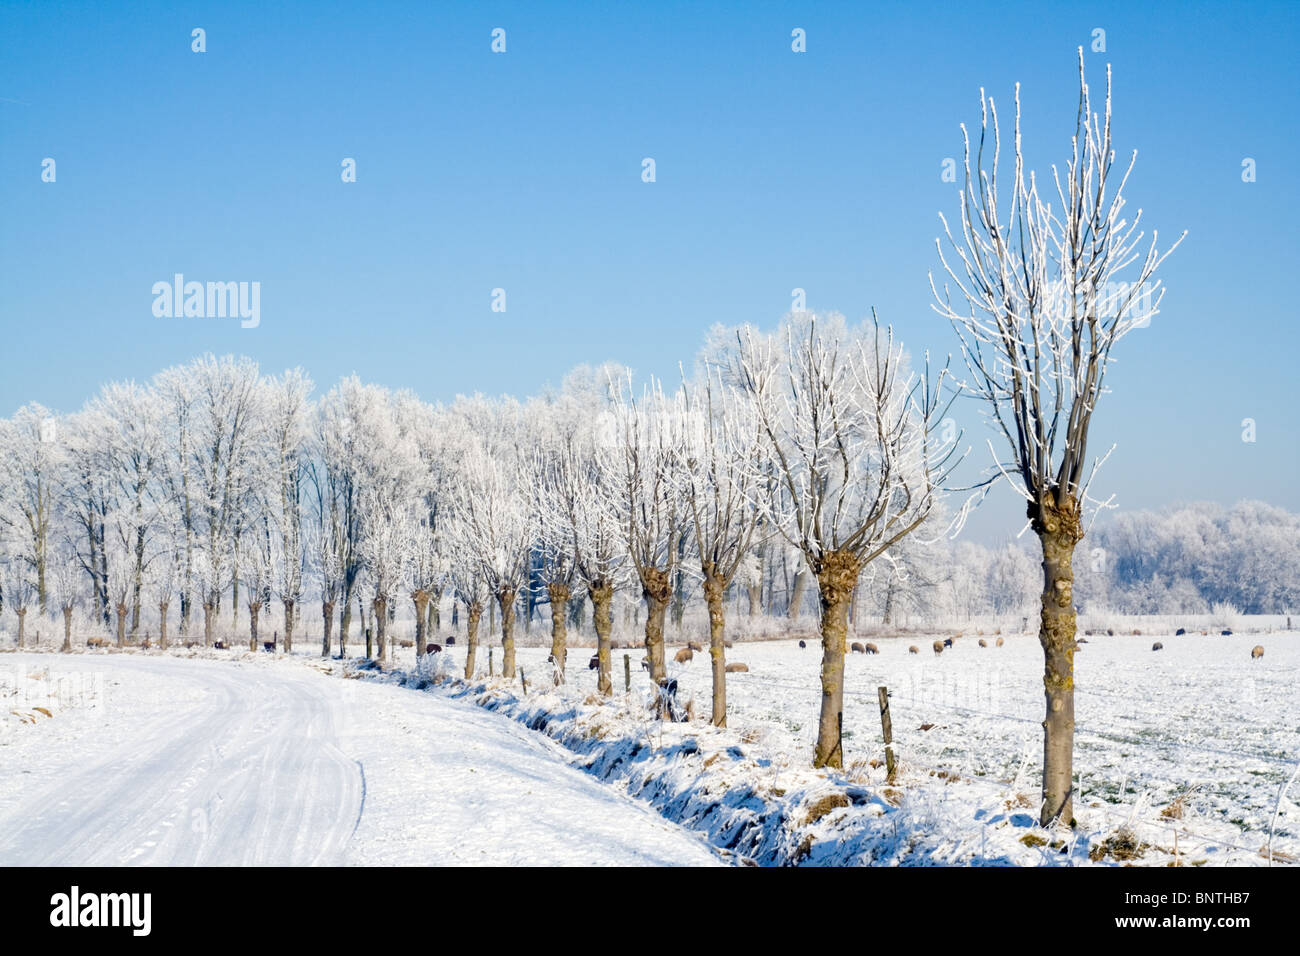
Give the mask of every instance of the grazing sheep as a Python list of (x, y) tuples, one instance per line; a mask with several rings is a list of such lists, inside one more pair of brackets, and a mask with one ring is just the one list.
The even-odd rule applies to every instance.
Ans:
[(414, 641), (412, 640), (406, 639), (399, 642), (399, 646), (404, 649), (414, 648)]
[(995, 642), (997, 647), (1002, 647), (1004, 643), (1004, 639), (1000, 637)]
[(919, 650), (917, 646), (913, 645), (908, 647), (909, 654), (919, 654)]
[(748, 666), (742, 663), (730, 663), (732, 664), (727, 664), (725, 669), (727, 673), (744, 672), (748, 672)]
[(674, 661), (679, 664), (687, 663), (693, 659), (694, 653), (689, 646), (678, 651), (674, 657)]
[(1152, 651), (1158, 651), (1163, 649), (1163, 644), (1160, 642), (1155, 642), (1152, 647)]
[(940, 655), (943, 651), (945, 646), (945, 642), (937, 640), (932, 643), (933, 650), (936, 656)]
[(447, 646), (454, 646), (456, 642), (455, 636), (448, 636), (445, 642)]
[(952, 648), (955, 639), (950, 637), (943, 641), (943, 645), (947, 648)]
[(214, 649), (221, 650), (226, 649), (226, 644), (221, 641), (216, 641), (213, 645)]
[(1187, 632), (1185, 628), (1177, 628), (1175, 636), (1184, 636)]
[(1264, 654), (1264, 649), (1262, 645), (1258, 645), (1253, 648), (1251, 653), (1252, 659), (1260, 659)]
[(425, 653), (429, 654), (442, 653), (442, 646), (435, 643), (430, 643), (426, 645)]
[(1140, 629), (1134, 629), (1132, 633), (1134, 637), (1135, 636), (1141, 636), (1142, 633)]
[(699, 653), (703, 650), (702, 646), (696, 642), (688, 642), (687, 647), (691, 652)]
[(1115, 632), (1113, 628), (1111, 629), (1107, 629), (1106, 633), (1107, 633), (1108, 636), (1114, 636)]
[(978, 642), (978, 646), (982, 648), (987, 648), (987, 641), (981, 638)]
[(597, 654), (590, 658), (588, 666), (589, 670), (594, 670), (598, 669), (599, 665), (599, 655)]
[(105, 639), (100, 637), (94, 637), (87, 639), (87, 646), (98, 648), (107, 646), (109, 642)]
[(1085, 638), (1079, 638), (1076, 643), (1079, 644), (1086, 644), (1090, 642)]
[(870, 654), (879, 654), (879, 649), (875, 644), (871, 643), (866, 643), (864, 646), (865, 653)]
[(1221, 631), (1221, 636), (1231, 636), (1233, 632), (1231, 629), (1225, 629)]
[(799, 648), (804, 649), (806, 648), (806, 642), (803, 640), (799, 640), (798, 644)]
[(852, 642), (850, 647), (851, 653), (865, 653), (866, 651), (864, 645), (859, 642)]

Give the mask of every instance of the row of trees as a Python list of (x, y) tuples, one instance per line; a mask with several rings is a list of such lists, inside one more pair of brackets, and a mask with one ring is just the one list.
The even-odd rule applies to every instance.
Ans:
[(314, 401), (311, 381), (299, 370), (264, 377), (251, 361), (209, 356), (161, 373), (148, 385), (114, 383), (76, 414), (60, 417), (31, 404), (0, 425), (0, 524), (4, 553), (3, 599), (21, 622), (29, 606), (62, 608), (70, 641), (71, 611), (84, 604), (115, 629), (119, 645), (140, 631), (145, 610), (156, 611), (159, 642), (166, 647), (170, 624), (211, 644), (224, 614), (246, 609), (251, 649), (273, 606), (285, 649), (290, 651), (306, 600), (319, 601), (324, 655), (348, 642), (354, 604), (369, 614), (366, 653), (389, 656), (388, 623), (398, 602), (412, 602), (417, 655), (435, 629), (447, 589), (467, 614), (469, 672), (475, 667), (479, 623), (490, 602), (500, 621), (504, 676), (513, 676), (515, 610), (539, 599), (550, 605), (556, 680), (564, 680), (567, 606), (577, 595), (589, 599), (597, 635), (600, 691), (611, 693), (611, 607), (615, 591), (636, 590), (646, 601), (645, 644), (652, 680), (665, 682), (664, 619), (688, 576), (707, 601), (714, 682), (712, 720), (725, 725), (725, 636), (728, 595), (748, 589), (759, 545), (794, 553), (821, 590), (825, 695), (817, 761), (838, 765), (844, 641), (849, 599), (865, 568), (897, 545), (932, 513), (951, 450), (932, 447), (942, 377), (914, 373), (888, 328), (805, 314), (790, 315), (775, 332), (717, 329), (695, 372), (672, 391), (654, 380), (637, 390), (623, 368), (578, 369), (556, 391), (527, 402), (475, 396), (441, 407), (349, 377)]

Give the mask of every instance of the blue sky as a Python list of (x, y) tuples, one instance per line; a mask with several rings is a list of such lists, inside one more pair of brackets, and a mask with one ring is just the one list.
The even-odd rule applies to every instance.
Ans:
[[(874, 305), (913, 351), (949, 352), (956, 338), (929, 306), (939, 212), (956, 213), (956, 186), (940, 181), (943, 158), (960, 156), (959, 122), (977, 123), (980, 86), (1007, 104), (1020, 81), (1029, 161), (1039, 169), (1064, 159), (1074, 123), (1076, 46), (1083, 45), (1094, 87), (1114, 65), (1116, 145), (1141, 152), (1126, 195), (1163, 237), (1190, 234), (1162, 271), (1168, 290), (1160, 317), (1121, 343), (1109, 394), (1094, 421), (1093, 449), (1119, 444), (1095, 489), (1129, 509), (1252, 496), (1300, 510), (1300, 430), (1292, 407), (1299, 331), (1288, 288), (1300, 254), (1294, 124), (1300, 116), (1300, 3), (471, 4), (0, 4), (0, 9), (0, 415), (32, 400), (70, 412), (109, 379), (142, 378), (206, 351), (247, 354), (271, 371), (302, 364), (322, 387), (349, 372), (437, 400), (474, 390), (531, 394), (579, 362), (624, 361), (641, 372), (668, 375), (693, 356), (712, 322), (771, 324), (790, 308), (792, 288), (806, 289), (808, 306), (864, 317)], [(261, 282), (261, 325), (242, 330), (237, 320), (155, 318), (151, 285), (180, 272), (189, 279)], [(1018, 529), (1021, 510), (1005, 496), (990, 502), (971, 530), (982, 538)], [(357, 160), (357, 183), (340, 182), (343, 157)], [(507, 53), (491, 53), (494, 27), (506, 29)], [(1240, 441), (1244, 417), (1257, 420), (1257, 442)], [(642, 158), (655, 158), (657, 182), (641, 182)], [(41, 182), (43, 158), (57, 160), (57, 182)], [(206, 53), (191, 52), (192, 28), (206, 30)], [(807, 53), (791, 52), (793, 28), (806, 30)], [(490, 310), (492, 289), (506, 289), (507, 312)], [(1256, 160), (1257, 182), (1241, 182), (1243, 158)], [(1106, 30), (1106, 53), (1090, 52), (1094, 28)], [(968, 438), (989, 436), (967, 407)]]

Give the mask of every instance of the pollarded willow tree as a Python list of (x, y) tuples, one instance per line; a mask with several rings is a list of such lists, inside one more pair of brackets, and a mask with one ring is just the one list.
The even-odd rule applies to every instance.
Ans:
[(611, 429), (602, 428), (599, 422), (612, 423), (612, 417), (592, 419), (576, 414), (562, 418), (542, 475), (539, 514), (543, 542), (556, 551), (570, 556), (572, 572), (591, 600), (597, 643), (597, 684), (600, 695), (611, 695), (612, 603), (616, 589), (628, 585), (626, 546), (618, 510), (614, 505), (618, 478), (608, 459), (615, 451), (604, 442), (612, 438)]
[(931, 431), (947, 408), (940, 401), (946, 370), (936, 378), (911, 372), (901, 346), (875, 322), (851, 329), (838, 314), (820, 318), (806, 312), (788, 316), (776, 332), (765, 335), (749, 328), (740, 330), (731, 374), (748, 397), (769, 454), (762, 474), (778, 484), (784, 493), (766, 496), (772, 527), (801, 552), (818, 583), (821, 598), (822, 696), (814, 766), (843, 767), (842, 722), (845, 644), (851, 598), (862, 569), (916, 529), (930, 513), (948, 471), (955, 446), (933, 447)]
[(662, 685), (667, 677), (664, 648), (664, 621), (673, 593), (673, 579), (681, 554), (681, 539), (685, 529), (685, 509), (678, 493), (678, 480), (684, 452), (684, 418), (680, 405), (681, 395), (665, 396), (660, 384), (652, 380), (637, 399), (632, 392), (630, 380), (619, 384), (619, 399), (613, 407), (613, 453), (609, 457), (614, 472), (616, 492), (613, 500), (618, 510), (627, 557), (640, 582), (647, 607), (645, 642), (651, 680)]
[(1164, 290), (1152, 275), (1183, 237), (1159, 254), (1155, 231), (1148, 245), (1139, 229), (1141, 210), (1129, 222), (1122, 193), (1137, 157), (1116, 168), (1111, 136), (1111, 80), (1108, 66), (1104, 116), (1093, 113), (1080, 47), (1077, 123), (1064, 173), (1052, 166), (1058, 208), (1040, 197), (1035, 175), (1025, 169), (1021, 140), (1019, 87), (1015, 99), (1014, 167), (1009, 197), (1004, 205), (997, 184), (1001, 145), (996, 107), (981, 89), (982, 126), (975, 156), (964, 124), (965, 174), (957, 236), (941, 214), (949, 252), (936, 240), (942, 265), (956, 291), (934, 287), (937, 311), (951, 321), (961, 341), (969, 375), (964, 391), (980, 399), (993, 426), (1005, 438), (1006, 459), (995, 456), (996, 478), (1005, 476), (1027, 502), (1027, 517), (1042, 546), (1043, 586), (1039, 635), (1045, 658), (1044, 766), (1041, 823), (1072, 820), (1075, 618), (1073, 554), (1085, 531), (1085, 511), (1095, 503), (1087, 491), (1101, 461), (1088, 461), (1089, 430), (1116, 342), (1155, 315)]
[[(522, 447), (523, 431), (518, 404), (512, 400), (487, 405), (480, 399), (459, 401), (452, 411), (465, 423), (465, 439), (461, 454), (461, 476), (449, 496), (448, 536), (452, 552), (476, 564), (501, 611), (502, 677), (515, 677), (514, 615), (516, 599), (527, 582), (530, 556), (535, 537), (535, 523), (529, 490), (531, 451)], [(487, 408), (498, 410), (496, 430), (473, 427)]]
[(690, 529), (710, 621), (710, 656), (712, 676), (711, 724), (726, 727), (725, 595), (747, 557), (761, 515), (766, 508), (767, 483), (760, 472), (763, 455), (762, 438), (750, 404), (722, 380), (720, 370), (706, 365), (698, 382), (684, 384), (682, 395), (687, 437), (680, 466), (677, 470), (678, 491), (688, 507)]

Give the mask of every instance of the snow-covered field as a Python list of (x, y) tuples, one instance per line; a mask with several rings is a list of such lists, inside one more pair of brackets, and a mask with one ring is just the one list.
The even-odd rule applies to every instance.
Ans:
[(567, 764), (557, 744), (467, 703), (337, 677), (341, 669), (300, 657), (290, 660), (250, 655), (231, 661), (129, 653), (74, 655), (0, 654), (0, 693), (7, 717), (0, 727), (0, 865), (159, 865), (454, 864), (561, 865), (712, 864), (718, 859), (702, 840)]
[[(1300, 642), (1294, 632), (1176, 636), (1168, 633), (1087, 637), (1076, 658), (1076, 768), (1081, 796), (1074, 806), (1081, 830), (1101, 840), (1133, 824), (1142, 840), (1171, 851), (1176, 843), (1180, 859), (1239, 864), (1268, 863), (1258, 855), (1274, 825), (1273, 853), (1300, 860), (1300, 781), (1293, 785), (1274, 820), (1279, 793), (1300, 760)], [(898, 790), (945, 795), (957, 829), (981, 834), (993, 820), (1025, 826), (1035, 814), (1041, 762), (1042, 654), (1035, 635), (1005, 634), (1003, 647), (971, 631), (937, 658), (930, 647), (937, 635), (874, 639), (879, 655), (850, 654), (846, 668), (845, 745), (846, 779), (884, 787), (883, 753), (877, 687), (888, 686), (896, 752), (902, 762)], [(811, 639), (803, 650), (793, 641), (738, 643), (728, 653), (728, 660), (746, 663), (750, 672), (728, 674), (729, 728), (769, 756), (772, 776), (802, 770), (811, 760), (819, 699), (820, 647)], [(707, 656), (699, 653), (689, 664), (669, 664), (685, 699), (694, 697), (699, 717), (707, 719), (711, 687)], [(570, 653), (570, 695), (594, 691), (595, 674), (585, 669), (587, 651)], [(638, 652), (615, 651), (616, 688), (623, 689), (623, 654), (631, 653), (634, 696), (647, 688)], [(534, 686), (545, 672), (545, 649), (525, 648), (519, 654)], [(1166, 862), (1174, 856), (1151, 851), (1146, 862)], [(1263, 659), (1250, 658), (1256, 643), (1266, 647)], [(1033, 862), (1033, 856), (1018, 855), (1015, 862)], [(1008, 802), (1022, 811), (1008, 816)]]

